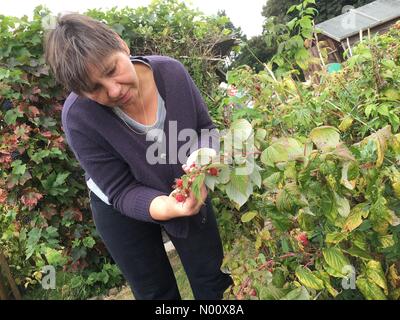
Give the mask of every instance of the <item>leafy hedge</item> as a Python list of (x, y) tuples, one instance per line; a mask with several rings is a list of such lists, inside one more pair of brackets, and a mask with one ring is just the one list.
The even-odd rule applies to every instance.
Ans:
[[(96, 232), (91, 216), (83, 173), (66, 145), (61, 128), (60, 113), (67, 93), (55, 83), (44, 62), (42, 42), (44, 33), (42, 22), (50, 13), (46, 8), (36, 7), (32, 21), (26, 17), (18, 18), (0, 15), (0, 194), (0, 248), (5, 253), (15, 278), (21, 289), (38, 286), (42, 275), (42, 267), (49, 264), (55, 266), (57, 271), (80, 271), (72, 279), (68, 277), (71, 291), (63, 293), (65, 297), (83, 298), (95, 294), (105, 286), (112, 286), (121, 282), (120, 273), (116, 270)], [(104, 11), (90, 10), (89, 15), (108, 23), (130, 44), (133, 54), (166, 54), (184, 61), (200, 87), (210, 93), (210, 87), (216, 80), (214, 75), (217, 64), (201, 59), (210, 55), (209, 51), (215, 42), (229, 34), (223, 26), (227, 18), (205, 17), (176, 0), (157, 1), (145, 8)], [(80, 292), (80, 296), (72, 296)]]

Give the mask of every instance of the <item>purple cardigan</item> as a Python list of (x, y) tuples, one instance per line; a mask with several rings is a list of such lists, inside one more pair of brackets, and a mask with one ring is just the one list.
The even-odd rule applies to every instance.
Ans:
[[(62, 112), (62, 124), (68, 143), (85, 172), (86, 178), (90, 177), (108, 198), (112, 206), (122, 214), (141, 221), (157, 223), (163, 225), (167, 232), (173, 236), (183, 238), (187, 237), (189, 230), (189, 222), (192, 218), (196, 223), (204, 218), (211, 206), (209, 197), (199, 214), (192, 217), (175, 218), (167, 221), (156, 221), (150, 216), (149, 207), (152, 200), (156, 197), (162, 195), (168, 195), (172, 190), (173, 181), (184, 173), (180, 163), (174, 164), (169, 164), (169, 143), (166, 144), (167, 164), (149, 164), (146, 160), (146, 148), (155, 142), (146, 140), (146, 135), (139, 135), (130, 130), (126, 125), (109, 107), (101, 105), (94, 101), (71, 93), (64, 104)], [(169, 142), (168, 121), (176, 121), (178, 125), (178, 133), (185, 128), (195, 129), (199, 135), (201, 129), (216, 129), (208, 113), (208, 109), (203, 100), (198, 89), (183, 65), (176, 60), (163, 56), (146, 56), (140, 58), (149, 63), (153, 69), (155, 81), (159, 92), (165, 102), (166, 114), (164, 129), (166, 141)], [(197, 147), (212, 147), (218, 150), (218, 146), (199, 139)], [(179, 148), (185, 141), (176, 141)]]

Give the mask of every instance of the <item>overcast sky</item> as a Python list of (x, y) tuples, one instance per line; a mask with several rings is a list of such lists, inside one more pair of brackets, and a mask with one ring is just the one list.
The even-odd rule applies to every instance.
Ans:
[[(123, 7), (127, 6), (134, 7), (148, 5), (152, 0), (65, 0), (61, 1), (57, 0), (0, 0), (0, 14), (14, 16), (21, 16), (25, 14), (31, 17), (34, 7), (40, 4), (44, 4), (55, 14), (62, 11), (77, 11), (82, 13), (89, 8), (101, 8), (108, 9), (114, 6)], [(191, 4), (193, 8), (198, 8), (206, 14), (216, 14), (219, 9), (224, 9), (226, 13), (231, 19), (235, 26), (241, 27), (244, 33), (249, 37), (260, 34), (262, 30), (263, 17), (261, 15), (262, 8), (267, 0), (249, 0), (245, 1), (227, 0), (185, 0), (184, 2)]]

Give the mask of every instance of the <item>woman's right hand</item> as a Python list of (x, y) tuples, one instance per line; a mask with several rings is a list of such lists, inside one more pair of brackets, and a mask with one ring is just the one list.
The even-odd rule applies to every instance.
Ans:
[(207, 197), (208, 193), (207, 189), (204, 183), (203, 183), (200, 190), (201, 194), (201, 199), (199, 202), (196, 198), (193, 192), (190, 192), (189, 196), (185, 200), (184, 202), (178, 202), (173, 195), (177, 192), (175, 190), (170, 194), (168, 198), (170, 205), (170, 210), (174, 217), (190, 216), (198, 214), (202, 206), (205, 205), (205, 201)]

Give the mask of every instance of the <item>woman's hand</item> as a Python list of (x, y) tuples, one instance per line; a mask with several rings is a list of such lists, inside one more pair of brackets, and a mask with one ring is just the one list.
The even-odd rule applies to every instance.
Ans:
[[(199, 202), (196, 198), (193, 192), (191, 192), (184, 202), (179, 202), (175, 199), (174, 194), (176, 190), (172, 191), (169, 196), (160, 196), (155, 198), (152, 202), (150, 206), (150, 214), (153, 219), (163, 221), (168, 220), (173, 218), (196, 215), (204, 204), (207, 197), (208, 193), (207, 189), (204, 183), (200, 187), (201, 196), (201, 200)], [(189, 169), (185, 164), (182, 167), (186, 174)]]
[[(175, 199), (174, 195), (176, 192), (176, 190), (172, 191), (169, 197), (172, 203), (173, 211), (177, 215), (174, 217), (189, 216), (196, 215), (204, 204), (207, 197), (208, 191), (203, 181), (203, 183), (200, 188), (201, 199), (199, 202), (196, 198), (192, 190), (189, 195), (184, 202), (179, 202)], [(184, 173), (188, 173), (190, 169), (187, 165), (183, 164), (182, 169), (186, 172)]]

